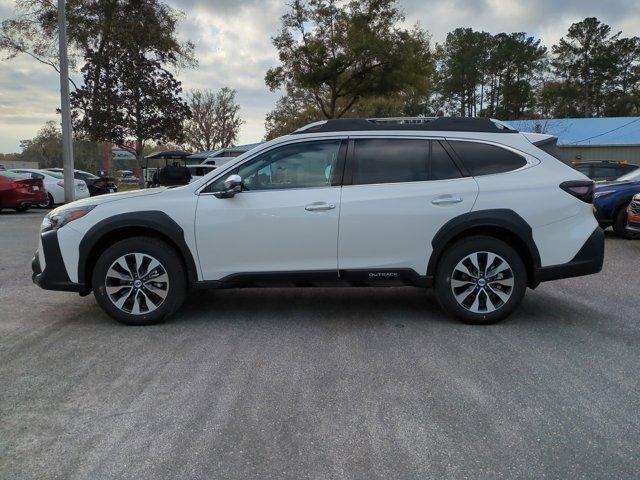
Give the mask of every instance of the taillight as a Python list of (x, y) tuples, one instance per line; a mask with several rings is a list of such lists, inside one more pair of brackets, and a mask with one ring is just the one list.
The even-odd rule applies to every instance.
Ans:
[(576, 181), (566, 181), (560, 184), (560, 188), (566, 192), (572, 195), (582, 201), (586, 203), (593, 203), (594, 195), (594, 181), (586, 181), (578, 180)]

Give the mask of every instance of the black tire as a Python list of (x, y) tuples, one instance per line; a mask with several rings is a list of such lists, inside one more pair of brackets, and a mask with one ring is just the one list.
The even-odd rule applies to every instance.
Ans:
[[(92, 274), (92, 283), (95, 299), (105, 312), (123, 324), (140, 326), (156, 324), (162, 322), (179, 308), (184, 301), (187, 285), (185, 266), (174, 249), (162, 241), (147, 237), (134, 237), (117, 242), (106, 250), (97, 261)], [(154, 290), (149, 291), (145, 285), (135, 289), (132, 282), (124, 282), (123, 290), (109, 295), (107, 291), (107, 281), (112, 282), (114, 277), (107, 280), (107, 274), (114, 262), (124, 256), (128, 264), (133, 253), (139, 253), (157, 260), (168, 277), (168, 284), (155, 284), (165, 286), (164, 292), (165, 298), (156, 305), (150, 304), (154, 309), (150, 311), (143, 311), (147, 301), (152, 297)], [(113, 301), (124, 298), (130, 292), (121, 309)], [(141, 313), (132, 313), (136, 307), (129, 308), (134, 302), (139, 304), (137, 308)], [(121, 286), (117, 283), (115, 289)], [(134, 275), (135, 279), (140, 278)]]
[(618, 210), (614, 219), (613, 228), (614, 232), (619, 236), (623, 238), (630, 239), (635, 239), (640, 237), (637, 233), (629, 231), (627, 228), (628, 218), (627, 212), (628, 204), (624, 205)]
[[(505, 242), (489, 236), (473, 236), (461, 239), (446, 249), (439, 260), (435, 280), (435, 294), (442, 308), (448, 313), (468, 324), (489, 324), (498, 322), (510, 315), (521, 302), (524, 296), (527, 284), (527, 275), (525, 265), (519, 254)], [(490, 273), (499, 265), (506, 263), (510, 270), (488, 278), (496, 278), (494, 282), (487, 282), (482, 272), (477, 279), (461, 273), (457, 268), (459, 264), (475, 253), (480, 254), (476, 259), (481, 269)], [(486, 264), (489, 257), (486, 252), (497, 255), (496, 263)], [(462, 298), (462, 305), (456, 298), (453, 287)], [(452, 287), (452, 280), (465, 286)], [(470, 268), (469, 273), (479, 274)], [(506, 301), (501, 300), (508, 295)], [(474, 300), (478, 299), (477, 307)], [(506, 286), (512, 282), (512, 286)], [(473, 306), (476, 311), (472, 311)]]
[(48, 197), (47, 203), (43, 204), (43, 208), (51, 209), (55, 207), (55, 204), (53, 196), (49, 193), (47, 193), (47, 197)]

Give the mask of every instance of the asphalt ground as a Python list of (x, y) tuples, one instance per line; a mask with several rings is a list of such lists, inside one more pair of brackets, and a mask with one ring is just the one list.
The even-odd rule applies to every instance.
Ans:
[(640, 241), (621, 240), (608, 233), (604, 271), (598, 275), (549, 283), (528, 291), (522, 306), (505, 323), (480, 327), (459, 324), (441, 312), (432, 293), (412, 288), (284, 289), (200, 291), (190, 295), (182, 310), (165, 325), (138, 328), (119, 325), (101, 312), (92, 296), (43, 291), (31, 283), (30, 267), (43, 211), (0, 214), (0, 479), (89, 479), (236, 478), (240, 479), (587, 478), (639, 478), (640, 466)]

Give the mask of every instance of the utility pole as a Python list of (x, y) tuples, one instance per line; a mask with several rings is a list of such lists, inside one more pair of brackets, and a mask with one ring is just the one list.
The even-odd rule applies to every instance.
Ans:
[(61, 108), (62, 120), (62, 141), (65, 203), (74, 201), (75, 197), (74, 168), (72, 130), (70, 106), (68, 62), (67, 53), (66, 18), (65, 5), (65, 0), (58, 0), (58, 16), (60, 73)]

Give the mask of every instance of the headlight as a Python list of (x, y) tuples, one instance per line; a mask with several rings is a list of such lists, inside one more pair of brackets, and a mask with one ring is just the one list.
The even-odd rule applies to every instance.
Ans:
[(56, 230), (67, 224), (84, 216), (94, 209), (96, 205), (85, 206), (65, 209), (66, 208), (56, 209), (52, 211), (44, 217), (41, 227), (42, 232)]
[(614, 193), (614, 191), (599, 191), (601, 192), (596, 192), (594, 195), (594, 199), (597, 198), (608, 195), (612, 193)]

